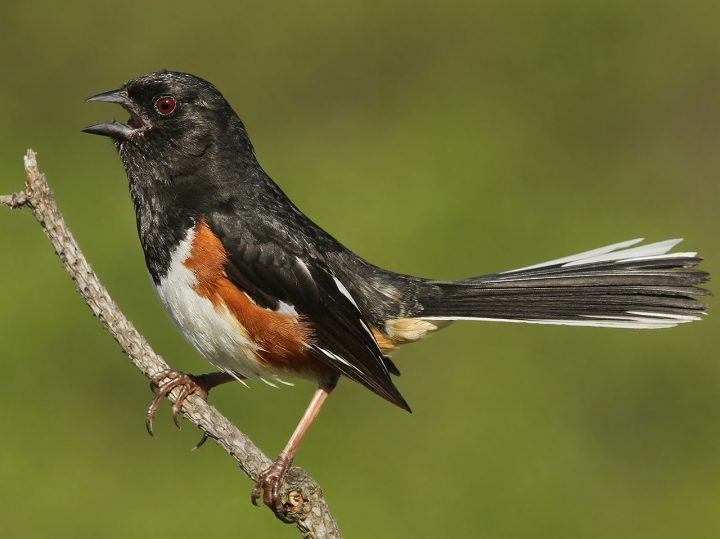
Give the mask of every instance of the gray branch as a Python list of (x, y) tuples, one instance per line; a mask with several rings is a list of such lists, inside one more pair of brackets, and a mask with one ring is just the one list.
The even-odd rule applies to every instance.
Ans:
[[(168, 364), (154, 352), (144, 338), (124, 315), (112, 299), (85, 258), (58, 208), (53, 194), (44, 176), (38, 169), (35, 153), (29, 149), (24, 159), (27, 176), (26, 190), (8, 195), (0, 195), (0, 204), (15, 208), (29, 208), (37, 220), (92, 313), (98, 318), (112, 335), (134, 366), (149, 378), (154, 374), (169, 368)], [(260, 472), (271, 464), (270, 460), (249, 438), (214, 408), (194, 394), (184, 401), (182, 409), (183, 416), (198, 427), (234, 458), (248, 477), (255, 481)], [(306, 537), (329, 538), (341, 537), (337, 522), (331, 516), (321, 488), (304, 470), (293, 466), (288, 472), (283, 488), (283, 498), (289, 508), (289, 518)], [(178, 387), (168, 396), (173, 403), (179, 395), (180, 391)]]

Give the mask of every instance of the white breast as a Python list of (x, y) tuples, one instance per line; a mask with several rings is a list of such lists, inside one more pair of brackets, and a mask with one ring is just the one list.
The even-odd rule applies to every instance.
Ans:
[(183, 263), (191, 253), (192, 243), (195, 233), (194, 229), (189, 229), (185, 240), (181, 242), (172, 254), (169, 271), (157, 286), (153, 283), (160, 301), (172, 320), (192, 346), (206, 359), (220, 370), (240, 375), (247, 378), (259, 378), (270, 375), (255, 358), (256, 345), (248, 338), (244, 329), (230, 313), (224, 303), (216, 306), (208, 299), (199, 295), (193, 288), (197, 281), (195, 276)]

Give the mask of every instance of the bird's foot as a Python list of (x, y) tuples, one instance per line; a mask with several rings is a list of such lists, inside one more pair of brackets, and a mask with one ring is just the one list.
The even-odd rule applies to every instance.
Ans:
[(282, 485), (287, 471), (292, 461), (282, 453), (270, 466), (261, 472), (257, 480), (256, 485), (252, 492), (251, 497), (252, 503), (257, 506), (261, 491), (263, 492), (263, 503), (273, 511), (278, 518), (285, 521), (288, 511), (280, 496), (280, 488)]
[(233, 378), (224, 373), (212, 373), (200, 375), (194, 375), (170, 369), (166, 369), (152, 376), (150, 385), (155, 394), (146, 414), (146, 427), (149, 434), (153, 436), (152, 424), (161, 400), (177, 387), (181, 387), (181, 391), (177, 399), (172, 406), (172, 415), (175, 425), (180, 429), (179, 416), (184, 402), (192, 393), (207, 401), (209, 390), (216, 386)]

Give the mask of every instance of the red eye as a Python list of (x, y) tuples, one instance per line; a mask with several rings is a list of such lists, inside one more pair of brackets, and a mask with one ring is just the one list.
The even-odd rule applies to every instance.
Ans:
[(173, 112), (176, 107), (176, 103), (173, 97), (168, 96), (164, 96), (157, 99), (155, 103), (155, 107), (158, 113), (163, 115), (167, 115)]

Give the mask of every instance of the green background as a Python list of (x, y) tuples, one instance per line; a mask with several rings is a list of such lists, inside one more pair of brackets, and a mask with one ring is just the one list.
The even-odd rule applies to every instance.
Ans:
[[(209, 367), (175, 332), (152, 293), (138, 244), (124, 171), (109, 141), (79, 133), (84, 125), (125, 113), (109, 105), (85, 104), (83, 98), (160, 67), (192, 72), (213, 81), (245, 120), (262, 164), (304, 211), (362, 256), (394, 270), (444, 279), (509, 269), (639, 236), (654, 240), (685, 236), (687, 250), (701, 250), (707, 271), (720, 272), (718, 229), (720, 142), (720, 4), (713, 2), (546, 1), (542, 2), (171, 2), (18, 2), (0, 2), (0, 193), (22, 188), (22, 154), (34, 147), (69, 223), (95, 269), (123, 310), (172, 366), (198, 373)], [(295, 459), (323, 485), (332, 510), (347, 537), (620, 538), (717, 538), (720, 531), (720, 367), (717, 312), (704, 321), (661, 332), (462, 322), (394, 356), (403, 374), (397, 383), (415, 411), (412, 416), (394, 408), (356, 384), (341, 382)], [(213, 443), (191, 454), (199, 432), (187, 424), (176, 432), (164, 403), (153, 440), (144, 432), (143, 413), (152, 393), (106, 332), (88, 312), (30, 214), (0, 210), (0, 428), (0, 537), (294, 537), (296, 532), (248, 503), (252, 484)], [(210, 400), (272, 456), (283, 446), (314, 388), (301, 381), (293, 388), (224, 386)]]

